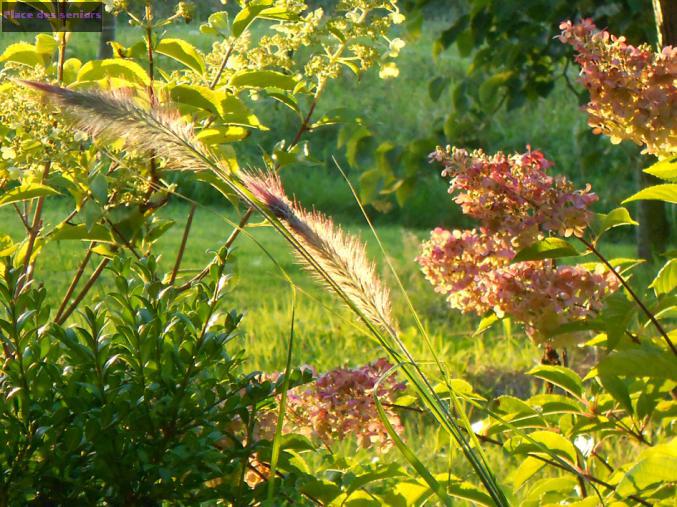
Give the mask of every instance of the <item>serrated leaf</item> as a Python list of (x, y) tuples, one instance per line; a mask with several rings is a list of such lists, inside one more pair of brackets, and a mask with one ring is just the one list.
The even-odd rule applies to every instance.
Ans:
[(639, 200), (658, 200), (671, 203), (677, 203), (677, 184), (668, 183), (670, 184), (661, 184), (644, 188), (630, 197), (624, 200), (622, 204)]
[(6, 192), (0, 196), (0, 207), (7, 205), (40, 197), (44, 197), (56, 195), (61, 195), (58, 191), (46, 185), (37, 183), (25, 183), (20, 186)]
[(199, 74), (205, 74), (205, 62), (203, 57), (200, 53), (194, 46), (182, 39), (174, 38), (167, 38), (161, 40), (155, 51), (169, 57), (185, 65)]
[(672, 258), (661, 268), (656, 277), (652, 282), (649, 287), (654, 289), (656, 296), (663, 294), (667, 294), (673, 291), (677, 285), (677, 258)]
[(604, 388), (628, 413), (632, 415), (634, 411), (628, 389), (624, 381), (617, 376), (609, 373), (603, 374), (599, 373), (598, 376), (600, 382)]
[(643, 170), (644, 172), (663, 180), (671, 182), (677, 180), (677, 157), (672, 159), (662, 160)]
[(170, 94), (172, 100), (178, 103), (204, 110), (221, 116), (223, 112), (221, 106), (222, 94), (204, 86), (183, 84), (175, 86), (171, 89)]
[(583, 384), (581, 379), (576, 372), (568, 368), (562, 366), (546, 365), (539, 365), (528, 372), (528, 374), (547, 381), (561, 388), (579, 398), (583, 395)]
[(552, 237), (546, 238), (531, 245), (519, 251), (513, 259), (513, 263), (538, 260), (577, 256), (581, 254), (568, 242), (559, 238)]

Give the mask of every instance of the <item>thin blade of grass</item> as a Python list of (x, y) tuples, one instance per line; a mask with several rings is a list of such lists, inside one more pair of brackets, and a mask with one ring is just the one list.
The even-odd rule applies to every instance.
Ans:
[(404, 365), (401, 363), (392, 367), (379, 378), (376, 383), (373, 391), (373, 395), (379, 417), (383, 424), (387, 432), (397, 448), (426, 483), (437, 496), (444, 505), (451, 506), (451, 500), (440, 483), (435, 479), (431, 473), (425, 466), (416, 456), (409, 446), (401, 439), (390, 422), (378, 396), (379, 387), (382, 381), (393, 374), (398, 369)]
[(278, 417), (273, 441), (270, 466), (270, 477), (268, 487), (268, 501), (272, 504), (274, 498), (275, 484), (275, 476), (280, 453), (283, 426), (286, 413), (286, 409), (289, 386), (290, 381), (289, 377), (291, 369), (291, 365), (293, 352), (294, 330), (296, 303), (296, 292), (292, 284), (291, 291), (291, 320), (286, 363)]

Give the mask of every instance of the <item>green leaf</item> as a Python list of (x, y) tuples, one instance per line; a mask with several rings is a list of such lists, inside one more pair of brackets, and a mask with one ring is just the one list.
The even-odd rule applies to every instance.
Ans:
[(642, 345), (612, 352), (600, 362), (597, 367), (599, 374), (604, 376), (615, 375), (637, 378), (646, 377), (677, 380), (677, 362), (671, 352), (642, 342)]
[(241, 140), (245, 138), (249, 135), (249, 131), (245, 128), (238, 126), (226, 126), (222, 127), (217, 127), (204, 129), (197, 134), (196, 138), (206, 145), (218, 144), (222, 144)]
[(255, 70), (253, 71), (242, 71), (233, 75), (230, 81), (230, 85), (237, 88), (276, 88), (284, 90), (293, 90), (297, 83), (292, 76), (275, 71), (267, 70)]
[(232, 35), (235, 37), (239, 37), (257, 17), (267, 9), (271, 7), (273, 3), (271, 0), (254, 0), (242, 9), (236, 16), (233, 21), (232, 28)]
[(632, 415), (634, 411), (628, 388), (624, 381), (617, 376), (612, 374), (602, 374), (598, 372), (598, 379), (606, 391), (626, 410), (628, 414)]
[(430, 98), (435, 102), (437, 102), (443, 91), (447, 86), (450, 82), (449, 77), (437, 76), (430, 81), (428, 85), (428, 90)]
[(63, 224), (55, 229), (53, 233), (50, 235), (50, 239), (55, 240), (67, 240), (94, 241), (108, 243), (116, 243), (110, 231), (105, 227), (101, 225), (94, 225), (89, 231), (84, 224), (73, 225), (67, 224)]
[(677, 481), (677, 439), (673, 438), (670, 442), (666, 444), (656, 445), (642, 453), (637, 461), (625, 474), (616, 487), (616, 492), (620, 495), (624, 497), (637, 493), (650, 487), (662, 483), (673, 482)]
[(547, 381), (561, 388), (579, 398), (583, 395), (583, 384), (581, 379), (576, 372), (566, 367), (550, 365), (539, 365), (528, 372), (528, 374)]
[(46, 185), (37, 183), (25, 183), (20, 186), (6, 192), (0, 197), (0, 207), (6, 205), (15, 203), (40, 197), (45, 197), (55, 195), (61, 195), (58, 191)]
[(14, 62), (24, 64), (33, 67), (39, 65), (45, 67), (49, 59), (49, 55), (39, 51), (35, 46), (25, 42), (17, 42), (19, 43), (10, 44), (0, 56), (0, 62)]
[(638, 222), (632, 219), (627, 209), (622, 207), (618, 207), (607, 214), (599, 214), (598, 217), (600, 224), (600, 229), (598, 235), (599, 236), (610, 229), (616, 227), (626, 225), (638, 225)]
[(622, 204), (639, 200), (658, 200), (673, 203), (677, 203), (677, 184), (661, 184), (644, 188), (635, 194), (623, 201)]
[(545, 466), (545, 462), (533, 457), (528, 457), (523, 460), (517, 468), (511, 473), (510, 478), (513, 484), (513, 488), (517, 490), (528, 480)]
[(36, 36), (35, 48), (38, 52), (48, 56), (49, 57), (57, 50), (58, 46), (58, 42), (52, 34), (41, 33)]
[(171, 88), (170, 95), (173, 101), (207, 111), (221, 116), (223, 112), (221, 107), (222, 93), (212, 90), (205, 86), (182, 84)]
[(552, 237), (546, 238), (531, 245), (519, 251), (513, 259), (513, 263), (538, 260), (577, 256), (581, 254), (568, 242), (559, 238)]
[(228, 22), (229, 16), (227, 11), (220, 11), (211, 14), (208, 18), (209, 25), (217, 30), (224, 30), (228, 28)]
[(519, 436), (514, 437), (508, 440), (504, 443), (504, 448), (509, 452), (517, 454), (527, 454), (529, 453), (542, 456), (556, 455), (567, 460), (572, 464), (576, 463), (577, 455), (575, 447), (570, 441), (560, 434), (544, 430), (540, 430), (532, 432), (528, 435), (533, 442), (529, 441), (525, 437)]
[(206, 69), (204, 58), (194, 46), (182, 39), (172, 38), (168, 38), (160, 41), (156, 48), (156, 52), (169, 57), (185, 65), (199, 74), (204, 74)]
[(495, 74), (481, 84), (479, 88), (479, 98), (483, 108), (488, 111), (495, 109), (498, 105), (500, 100), (498, 93), (499, 89), (504, 86), (511, 77), (513, 73), (510, 71), (506, 71)]
[(95, 61), (93, 60), (86, 63), (79, 71), (77, 77), (77, 82), (92, 81), (115, 77), (146, 86), (150, 83), (149, 77), (145, 70), (137, 63), (129, 60), (118, 59), (108, 59)]
[(649, 287), (654, 289), (656, 296), (663, 294), (667, 294), (673, 291), (677, 285), (677, 258), (672, 258), (661, 268), (656, 277), (652, 282)]
[(482, 334), (489, 329), (496, 323), (500, 320), (498, 316), (494, 313), (482, 318), (477, 328), (473, 334), (472, 337), (478, 336)]
[(677, 180), (677, 158), (662, 160), (643, 170), (644, 172), (663, 180), (671, 182)]

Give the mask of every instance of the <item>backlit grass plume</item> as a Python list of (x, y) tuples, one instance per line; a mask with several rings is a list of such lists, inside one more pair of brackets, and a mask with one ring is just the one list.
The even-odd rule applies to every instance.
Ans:
[[(497, 505), (507, 505), (507, 500), (487, 464), (471, 446), (447, 404), (442, 400), (398, 336), (397, 328), (391, 316), (389, 293), (376, 275), (373, 263), (369, 262), (361, 242), (335, 226), (329, 218), (317, 212), (310, 212), (287, 197), (277, 176), (269, 173), (229, 171), (225, 163), (198, 140), (192, 128), (172, 109), (166, 106), (146, 111), (127, 94), (108, 94), (90, 91), (73, 91), (41, 83), (25, 82), (30, 86), (47, 94), (61, 107), (76, 127), (105, 141), (124, 139), (128, 148), (140, 151), (152, 150), (166, 161), (167, 167), (181, 170), (212, 171), (244, 202), (261, 213), (292, 246), (301, 262), (339, 296), (359, 317), (396, 364), (401, 365), (403, 372), (435, 419), (453, 436)], [(428, 472), (421, 475), (444, 503), (450, 505), (446, 493)], [(416, 459), (408, 448), (404, 454), (411, 463)]]
[(55, 103), (63, 108), (64, 112), (75, 127), (104, 142), (123, 139), (129, 148), (140, 151), (155, 151), (159, 157), (166, 161), (166, 168), (189, 171), (214, 170), (216, 165), (219, 170), (228, 170), (224, 162), (215, 157), (207, 147), (196, 139), (192, 125), (184, 121), (175, 108), (160, 105), (150, 109), (145, 109), (138, 104), (131, 93), (125, 89), (119, 89), (106, 93), (98, 91), (76, 91), (39, 82), (24, 81), (25, 84), (49, 95)]
[[(367, 259), (364, 245), (355, 237), (347, 234), (328, 217), (316, 211), (310, 212), (304, 209), (298, 202), (290, 200), (285, 193), (278, 174), (269, 173), (245, 173), (241, 178), (248, 190), (278, 218), (331, 279), (336, 282), (369, 319), (392, 333), (395, 329), (390, 310), (390, 294), (376, 275), (374, 264)], [(314, 267), (308, 263), (305, 256), (299, 256), (300, 262), (316, 275), (318, 274)]]

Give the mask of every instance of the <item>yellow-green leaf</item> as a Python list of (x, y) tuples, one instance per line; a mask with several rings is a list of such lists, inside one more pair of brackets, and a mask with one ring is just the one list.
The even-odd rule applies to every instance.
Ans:
[(238, 126), (227, 126), (223, 127), (209, 128), (203, 130), (197, 134), (197, 138), (206, 145), (221, 144), (242, 140), (249, 135), (249, 131), (245, 128)]
[(666, 181), (673, 181), (677, 180), (677, 158), (662, 160), (645, 169), (644, 172)]
[(661, 184), (644, 188), (635, 194), (623, 201), (622, 204), (639, 200), (658, 200), (673, 203), (677, 203), (677, 184), (667, 183), (669, 184)]
[(39, 65), (45, 67), (50, 58), (49, 56), (37, 50), (35, 46), (25, 42), (17, 42), (19, 43), (10, 44), (0, 56), (0, 62), (14, 62), (24, 64), (30, 66), (34, 66)]
[(656, 296), (663, 294), (667, 294), (673, 291), (677, 285), (677, 258), (673, 258), (668, 261), (661, 269), (658, 273), (655, 279), (654, 279), (649, 287), (654, 289)]
[(31, 183), (29, 184), (24, 184), (6, 192), (0, 196), (0, 207), (10, 204), (32, 199), (39, 197), (44, 197), (52, 195), (60, 195), (58, 191), (44, 184)]
[(205, 62), (203, 57), (195, 47), (189, 43), (181, 39), (172, 38), (168, 38), (160, 41), (156, 48), (156, 52), (169, 57), (185, 65), (199, 74), (205, 74)]
[(504, 448), (509, 452), (517, 454), (527, 454), (529, 453), (542, 456), (556, 455), (567, 460), (571, 463), (576, 463), (577, 453), (574, 445), (570, 441), (560, 434), (544, 430), (540, 430), (532, 432), (528, 435), (533, 442), (521, 436), (514, 437), (508, 440), (504, 444)]
[(90, 61), (83, 65), (78, 74), (77, 81), (81, 82), (86, 81), (97, 81), (102, 79), (118, 77), (134, 83), (142, 84), (147, 86), (150, 82), (147, 72), (137, 63), (129, 60), (117, 59), (106, 59), (98, 61)]
[(285, 90), (291, 90), (296, 86), (296, 81), (292, 76), (275, 71), (267, 70), (255, 70), (253, 71), (245, 71), (239, 72), (232, 76), (230, 83), (231, 87), (242, 88), (277, 88)]
[(576, 372), (566, 367), (550, 365), (539, 365), (530, 370), (527, 374), (540, 378), (549, 382), (580, 398), (583, 393), (583, 384), (581, 379)]
[(271, 7), (273, 3), (272, 0), (254, 0), (242, 9), (236, 16), (233, 21), (232, 28), (232, 35), (235, 37), (239, 37), (248, 27), (262, 12)]
[(552, 238), (546, 238), (531, 245), (519, 251), (513, 259), (513, 263), (519, 262), (539, 260), (574, 256), (578, 256), (579, 252), (568, 242), (560, 238), (550, 237)]
[(677, 439), (673, 438), (668, 444), (656, 445), (649, 449), (645, 450), (637, 461), (625, 474), (616, 488), (616, 492), (620, 495), (624, 497), (637, 493), (649, 487), (663, 483), (673, 482), (677, 481)]

